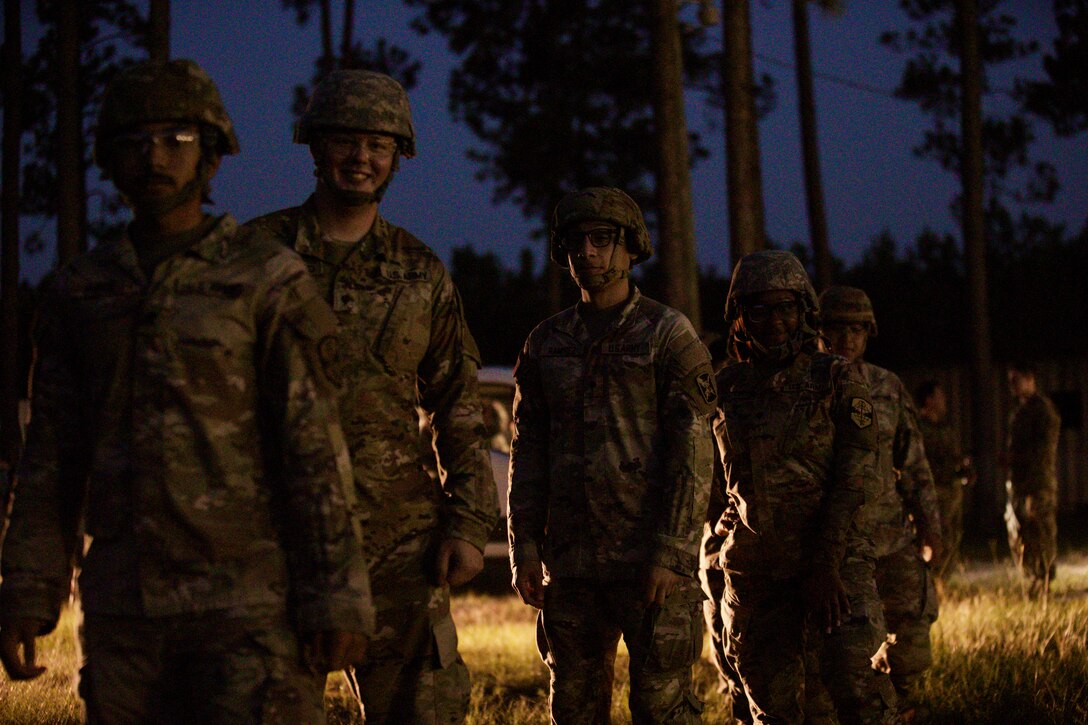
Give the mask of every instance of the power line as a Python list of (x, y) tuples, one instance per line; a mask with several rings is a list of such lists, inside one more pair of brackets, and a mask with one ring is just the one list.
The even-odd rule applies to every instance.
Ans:
[[(899, 96), (894, 92), (869, 84), (824, 72), (814, 71), (813, 75), (822, 80), (852, 89), (909, 103), (914, 103), (914, 100)], [(796, 72), (796, 64), (763, 53), (752, 52), (755, 58), (770, 65), (790, 70)], [(1013, 90), (994, 88), (987, 91), (985, 95), (1002, 95), (1015, 98)]]

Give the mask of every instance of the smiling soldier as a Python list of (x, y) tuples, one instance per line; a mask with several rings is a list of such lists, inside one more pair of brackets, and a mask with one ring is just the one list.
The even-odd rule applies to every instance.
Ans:
[[(407, 94), (393, 78), (371, 71), (341, 70), (320, 81), (297, 128), (295, 141), (309, 145), (317, 179), (315, 192), (302, 206), (283, 210), (249, 222), (245, 231), (276, 239), (300, 253), (339, 319), (342, 421), (352, 455), (377, 612), (377, 628), (365, 661), (357, 663), (358, 684), (368, 723), (457, 723), (464, 719), (469, 699), (469, 673), (457, 650), (456, 630), (449, 609), (449, 586), (466, 583), (483, 569), (483, 549), (499, 514), (478, 393), (479, 354), (463, 315), (461, 300), (442, 262), (420, 240), (381, 217), (377, 208), (402, 159), (415, 156), (415, 138)], [(429, 477), (419, 442), (419, 407), (429, 416), (443, 479)]]

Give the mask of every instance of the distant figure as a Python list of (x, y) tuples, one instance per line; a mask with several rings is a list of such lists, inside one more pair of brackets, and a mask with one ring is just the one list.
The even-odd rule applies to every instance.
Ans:
[(927, 380), (916, 389), (915, 399), (918, 409), (918, 421), (924, 443), (926, 456), (933, 474), (940, 514), (943, 550), (930, 564), (938, 579), (943, 579), (959, 566), (959, 551), (963, 536), (963, 507), (964, 489), (973, 479), (971, 458), (962, 454), (957, 434), (947, 417), (947, 397), (943, 388), (937, 381)]
[(867, 500), (860, 518), (875, 543), (876, 579), (889, 635), (877, 658), (877, 663), (890, 668), (890, 677), (902, 701), (906, 701), (919, 677), (931, 664), (930, 628), (939, 611), (935, 586), (926, 559), (941, 555), (942, 543), (936, 491), (925, 453), (913, 401), (897, 374), (863, 360), (868, 340), (877, 334), (877, 324), (870, 299), (863, 289), (833, 285), (820, 295), (820, 324), (832, 352), (849, 360), (870, 386), (877, 432), (877, 469), (880, 486), (875, 501)]
[[(80, 561), (83, 662), (79, 684), (89, 723), (322, 723), (325, 672), (341, 669), (363, 655), (374, 616), (359, 536), (350, 515), (351, 471), (336, 406), (336, 321), (298, 256), (281, 245), (242, 237), (230, 215), (208, 216), (201, 209), (222, 156), (239, 152), (233, 128), (211, 79), (191, 60), (136, 64), (116, 74), (103, 99), (95, 136), (95, 159), (133, 210), (124, 235), (72, 260), (53, 276), (43, 297), (31, 421), (3, 558), (0, 594), (0, 658), (12, 679), (36, 678), (45, 669), (35, 662), (34, 639), (52, 631), (68, 598), (73, 564)], [(84, 530), (94, 540), (83, 555)]]
[(569, 193), (556, 207), (551, 228), (551, 259), (566, 265), (581, 290), (581, 302), (536, 326), (526, 341), (517, 364), (508, 525), (513, 584), (524, 603), (539, 608), (537, 644), (550, 673), (550, 712), (553, 723), (593, 725), (610, 722), (615, 656), (621, 635), (630, 653), (630, 706), (633, 723), (699, 724), (701, 705), (694, 691), (692, 667), (701, 652), (700, 593), (695, 574), (713, 463), (709, 419), (716, 397), (709, 354), (682, 313), (642, 296), (629, 279), (631, 267), (652, 255), (651, 242), (639, 207), (619, 189), (597, 187)]
[(1009, 387), (1017, 403), (1010, 417), (1007, 445), (1008, 478), (1006, 484), (1008, 500), (1005, 516), (1012, 556), (1021, 574), (1028, 581), (1030, 596), (1047, 595), (1056, 572), (1057, 548), (1057, 532), (1056, 515), (1058, 491), (1056, 461), (1061, 419), (1051, 400), (1038, 391), (1034, 366), (1019, 363), (1011, 366), (1008, 372)]

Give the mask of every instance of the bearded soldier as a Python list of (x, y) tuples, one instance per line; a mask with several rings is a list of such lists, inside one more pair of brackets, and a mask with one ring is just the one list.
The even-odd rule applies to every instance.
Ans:
[[(469, 700), (469, 674), (457, 649), (456, 629), (449, 610), (449, 586), (465, 583), (483, 569), (483, 548), (497, 521), (498, 509), (478, 391), (479, 353), (464, 318), (461, 300), (443, 264), (424, 243), (379, 215), (378, 206), (401, 160), (415, 156), (416, 146), (407, 93), (393, 78), (370, 70), (336, 70), (319, 83), (297, 127), (295, 142), (309, 145), (317, 179), (315, 192), (302, 206), (282, 210), (247, 223), (246, 231), (291, 246), (302, 256), (339, 320), (342, 420), (352, 457), (377, 610), (377, 628), (365, 661), (357, 663), (358, 684), (368, 723), (461, 722)], [(419, 408), (428, 416), (444, 478), (427, 475), (427, 453), (419, 446)]]
[(630, 653), (630, 707), (634, 723), (698, 723), (702, 706), (693, 691), (691, 667), (701, 651), (700, 592), (695, 575), (712, 468), (712, 446), (707, 422), (715, 397), (709, 354), (683, 314), (643, 296), (628, 278), (632, 266), (648, 258), (653, 251), (640, 209), (628, 195), (615, 188), (593, 187), (570, 193), (557, 204), (551, 224), (551, 257), (556, 263), (565, 264), (581, 290), (581, 302), (540, 324), (528, 337), (517, 363), (508, 524), (513, 585), (524, 602), (539, 609), (537, 643), (551, 674), (550, 707), (553, 723), (610, 723), (614, 660), (621, 635)]
[(336, 322), (297, 255), (277, 244), (237, 237), (231, 216), (208, 217), (201, 208), (222, 155), (239, 152), (232, 126), (212, 80), (191, 60), (141, 63), (119, 73), (104, 97), (95, 138), (95, 159), (134, 211), (124, 236), (77, 258), (56, 274), (42, 303), (31, 423), (4, 554), (0, 609), (0, 656), (13, 679), (35, 678), (34, 639), (52, 630), (68, 594), (73, 565), (82, 552), (84, 529), (92, 540), (81, 562), (83, 665), (79, 686), (90, 723), (321, 723), (324, 676), (361, 656), (374, 622), (364, 561), (348, 510), (352, 494), (350, 464), (335, 406)]
[(872, 669), (870, 661), (883, 625), (874, 581), (872, 541), (857, 525), (858, 510), (876, 490), (876, 423), (869, 390), (863, 378), (841, 358), (817, 351), (817, 298), (801, 263), (790, 252), (761, 251), (744, 256), (734, 269), (725, 311), (733, 357), (717, 374), (719, 402), (713, 428), (721, 458), (724, 510), (712, 526), (724, 538), (719, 563), (724, 571), (727, 654), (743, 684), (754, 721), (764, 723), (801, 723), (805, 718), (806, 651), (813, 652), (841, 723), (894, 722), (896, 696), (885, 674)]
[(869, 338), (877, 335), (877, 325), (869, 296), (856, 287), (832, 286), (820, 295), (820, 329), (829, 341), (831, 351), (852, 363), (869, 385), (874, 406), (877, 437), (877, 469), (880, 488), (875, 500), (867, 504), (863, 513), (863, 525), (874, 535), (877, 585), (880, 594), (888, 636), (878, 655), (878, 664), (890, 668), (891, 679), (901, 699), (905, 698), (932, 660), (929, 630), (938, 613), (937, 595), (928, 562), (940, 556), (942, 545), (937, 496), (912, 399), (896, 374), (863, 360)]

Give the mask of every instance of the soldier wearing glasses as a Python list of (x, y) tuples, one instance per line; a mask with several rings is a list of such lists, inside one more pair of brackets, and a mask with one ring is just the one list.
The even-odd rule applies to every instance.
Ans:
[[(325, 674), (361, 657), (373, 620), (365, 563), (347, 508), (352, 489), (347, 451), (336, 415), (335, 388), (326, 352), (335, 352), (336, 322), (297, 255), (277, 244), (238, 237), (232, 217), (204, 215), (201, 206), (222, 156), (239, 152), (233, 129), (212, 80), (192, 61), (175, 60), (165, 64), (142, 63), (120, 72), (104, 96), (95, 139), (95, 159), (133, 209), (133, 219), (121, 239), (104, 242), (55, 273), (42, 304), (30, 429), (5, 548), (0, 603), (0, 658), (12, 679), (36, 678), (45, 669), (35, 663), (34, 639), (51, 631), (69, 594), (73, 564), (79, 561), (84, 663), (79, 684), (89, 722), (321, 723)], [(84, 530), (92, 541), (84, 556)]]
[(857, 512), (876, 489), (876, 425), (868, 385), (844, 359), (817, 351), (817, 298), (801, 263), (787, 251), (760, 251), (741, 258), (733, 273), (725, 314), (733, 359), (718, 371), (719, 404), (713, 426), (723, 469), (715, 496), (725, 505), (711, 525), (723, 541), (719, 561), (726, 578), (724, 610), (726, 653), (743, 684), (755, 722), (801, 723), (805, 718), (805, 677), (814, 677), (805, 654), (812, 651), (842, 723), (891, 722), (895, 717), (895, 693), (886, 675), (870, 668), (883, 623), (874, 580), (873, 543), (857, 525)]
[(524, 602), (539, 609), (537, 643), (551, 674), (551, 718), (556, 723), (609, 723), (616, 647), (622, 635), (630, 653), (630, 707), (634, 723), (698, 723), (701, 704), (693, 692), (691, 667), (701, 652), (700, 590), (695, 575), (712, 468), (712, 448), (708, 420), (716, 398), (709, 355), (688, 320), (679, 312), (644, 297), (629, 281), (630, 268), (653, 253), (641, 212), (630, 196), (615, 188), (589, 188), (566, 195), (557, 205), (551, 227), (551, 257), (567, 267), (581, 290), (581, 302), (540, 324), (528, 337), (517, 364), (508, 525), (513, 584)]
[[(304, 204), (249, 221), (244, 230), (258, 236), (269, 236), (298, 251), (338, 317), (342, 423), (352, 455), (359, 502), (358, 516), (365, 521), (364, 550), (369, 559), (378, 624), (365, 661), (357, 663), (358, 687), (368, 723), (461, 722), (469, 702), (469, 673), (457, 650), (457, 636), (449, 605), (449, 586), (463, 584), (483, 570), (483, 549), (499, 512), (478, 392), (479, 353), (463, 316), (461, 300), (443, 264), (423, 242), (380, 216), (378, 206), (402, 158), (413, 158), (416, 148), (408, 97), (398, 82), (378, 72), (342, 69), (320, 81), (296, 129), (295, 142), (309, 145), (317, 179), (315, 192)], [(419, 407), (429, 416), (444, 479), (429, 477), (419, 442)]]

